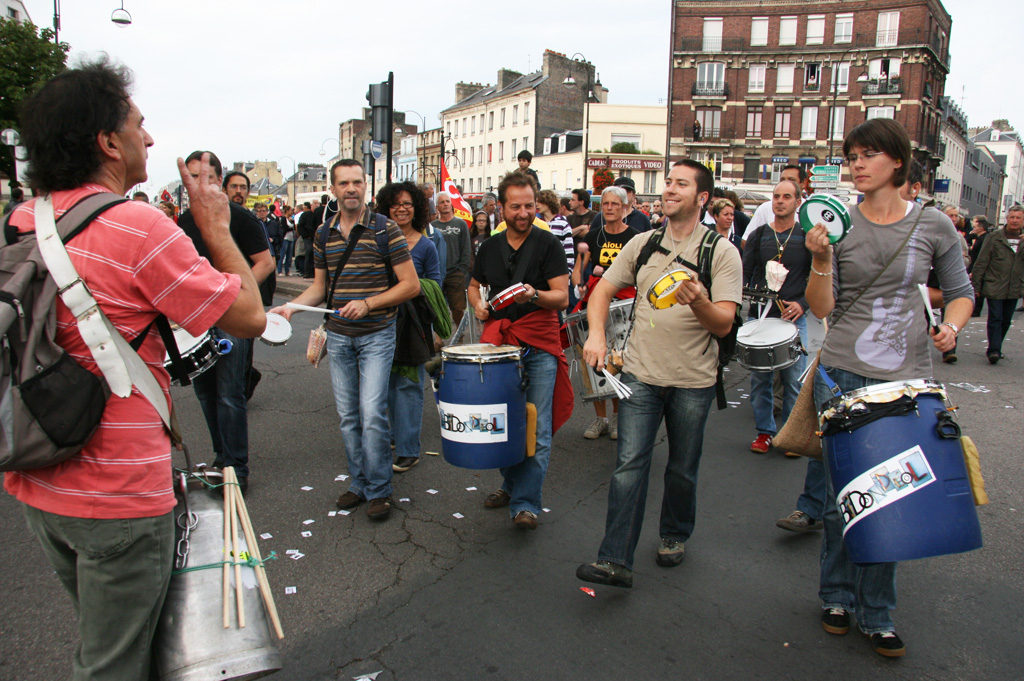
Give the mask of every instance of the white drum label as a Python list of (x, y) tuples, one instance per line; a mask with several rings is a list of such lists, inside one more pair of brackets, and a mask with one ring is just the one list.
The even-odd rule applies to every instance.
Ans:
[(448, 403), (440, 400), (439, 409), (442, 437), (455, 442), (479, 444), (506, 442), (508, 438), (507, 431), (507, 404), (468, 405)]
[(906, 497), (936, 481), (934, 474), (924, 453), (919, 446), (914, 446), (854, 478), (837, 494), (837, 505), (844, 523), (844, 534), (858, 522), (881, 509)]

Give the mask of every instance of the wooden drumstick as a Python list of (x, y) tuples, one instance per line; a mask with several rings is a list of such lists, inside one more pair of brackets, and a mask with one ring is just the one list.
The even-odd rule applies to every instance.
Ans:
[(230, 628), (230, 567), (228, 559), (231, 554), (230, 537), (230, 507), (231, 499), (230, 492), (231, 486), (226, 484), (227, 475), (225, 470), (222, 479), (224, 501), (223, 530), (223, 549), (224, 553), (223, 578), (223, 627), (226, 629)]
[(229, 516), (231, 523), (231, 534), (234, 560), (235, 580), (235, 593), (239, 628), (246, 628), (243, 598), (243, 588), (240, 563), (241, 555), (238, 539), (238, 522), (236, 516), (236, 496), (234, 492), (237, 487), (237, 477), (233, 467), (227, 467), (225, 471), (230, 471), (229, 480), (233, 491), (228, 493), (231, 500), (231, 511)]
[(238, 514), (251, 555), (256, 559), (257, 563), (255, 570), (263, 600), (278, 638), (283, 640), (284, 634), (265, 570), (253, 527), (244, 498), (239, 490), (235, 490), (238, 507)]

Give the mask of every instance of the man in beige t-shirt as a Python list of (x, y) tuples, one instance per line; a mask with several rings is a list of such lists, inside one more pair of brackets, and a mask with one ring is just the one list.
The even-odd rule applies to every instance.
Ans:
[[(605, 365), (607, 348), (604, 330), (610, 302), (618, 289), (635, 284), (638, 291), (635, 322), (624, 357), (623, 381), (633, 395), (620, 403), (618, 461), (610, 484), (605, 536), (595, 562), (579, 566), (576, 576), (584, 581), (623, 587), (631, 587), (633, 559), (642, 524), (655, 437), (663, 418), (667, 424), (669, 451), (659, 533), (661, 538), (656, 563), (670, 568), (683, 560), (685, 542), (694, 530), (697, 475), (706, 420), (715, 392), (718, 358), (716, 338), (730, 332), (736, 309), (742, 298), (742, 266), (739, 251), (717, 238), (711, 249), (710, 292), (697, 278), (698, 252), (708, 231), (698, 220), (711, 195), (714, 181), (708, 168), (688, 159), (674, 164), (666, 180), (662, 198), (666, 226), (628, 241), (591, 296), (588, 308), (589, 337), (584, 348), (584, 359), (599, 372)], [(678, 285), (672, 306), (656, 309), (644, 295), (663, 275), (677, 268), (686, 271), (691, 278)], [(634, 276), (643, 247), (651, 239), (660, 239), (658, 246)]]

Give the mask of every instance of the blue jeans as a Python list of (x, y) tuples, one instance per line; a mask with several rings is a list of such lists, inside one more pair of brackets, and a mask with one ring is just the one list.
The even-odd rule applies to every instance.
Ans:
[(988, 354), (1000, 353), (1003, 341), (1011, 325), (1017, 303), (1017, 299), (1007, 299), (1003, 300), (987, 298), (989, 309), (987, 324)]
[(239, 478), (245, 478), (249, 475), (248, 454), (247, 404), (245, 393), (248, 359), (253, 340), (237, 338), (215, 327), (211, 331), (216, 337), (229, 340), (232, 344), (231, 351), (221, 356), (213, 366), (193, 380), (194, 391), (199, 401), (211, 435), (216, 463), (234, 467)]
[(388, 392), (388, 402), (390, 437), (395, 443), (395, 457), (419, 458), (421, 445), (420, 440), (424, 399), (425, 379), (425, 366), (420, 364), (417, 368), (418, 382), (411, 381), (404, 375), (392, 372), (389, 377)]
[[(895, 571), (897, 563), (882, 563), (860, 566), (851, 561), (844, 544), (842, 530), (843, 524), (836, 505), (836, 493), (826, 467), (827, 492), (823, 520), (824, 533), (821, 550), (819, 595), (824, 608), (841, 607), (855, 613), (860, 629), (867, 634), (892, 630), (894, 626), (890, 611), (896, 607)], [(832, 380), (845, 392), (880, 383), (885, 381), (865, 377), (837, 368), (824, 367)], [(820, 375), (816, 372), (814, 383), (814, 401), (819, 410), (832, 395)]]
[(668, 460), (664, 477), (664, 495), (661, 508), (660, 537), (685, 542), (693, 532), (695, 522), (697, 478), (705, 425), (715, 393), (714, 385), (702, 389), (668, 388), (645, 384), (625, 372), (622, 380), (634, 391), (631, 398), (620, 402), (618, 421), (619, 434), (617, 464), (610, 483), (605, 535), (599, 550), (599, 560), (611, 562), (632, 569), (635, 550), (643, 524), (654, 444), (661, 421), (665, 420), (669, 444)]
[(277, 265), (277, 273), (279, 274), (290, 275), (291, 263), (294, 251), (294, 241), (284, 240), (281, 245), (281, 249)]
[(809, 459), (806, 472), (804, 489), (797, 501), (796, 508), (817, 521), (821, 521), (823, 517), (826, 495), (826, 468), (822, 460), (814, 459)]
[(366, 499), (386, 498), (392, 494), (392, 462), (389, 443), (387, 414), (388, 382), (395, 349), (395, 324), (379, 331), (358, 337), (352, 337), (328, 331), (327, 348), (332, 384), (351, 481), (350, 490)]
[(511, 517), (524, 510), (540, 515), (542, 504), (542, 488), (549, 462), (552, 437), (552, 406), (555, 381), (559, 361), (554, 355), (532, 348), (523, 356), (524, 372), (528, 378), (527, 401), (536, 405), (537, 415), (535, 455), (513, 466), (499, 469), (504, 479), (501, 487), (510, 497), (509, 509)]
[[(778, 431), (774, 417), (773, 388), (774, 372), (751, 371), (751, 402), (755, 416), (755, 426), (758, 432), (774, 436)], [(783, 423), (787, 420), (801, 388), (800, 377), (806, 367), (806, 357), (801, 355), (795, 364), (785, 369), (779, 370), (784, 388), (783, 404), (781, 418)], [(795, 320), (801, 343), (807, 348), (807, 323), (806, 314)]]

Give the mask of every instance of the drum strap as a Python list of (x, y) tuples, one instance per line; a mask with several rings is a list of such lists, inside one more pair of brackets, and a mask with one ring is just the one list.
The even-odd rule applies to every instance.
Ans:
[[(325, 296), (327, 303), (327, 310), (333, 310), (333, 297), (336, 285), (341, 272), (345, 266), (361, 236), (365, 228), (362, 224), (357, 223), (350, 231), (347, 245), (337, 265), (334, 275), (328, 288), (325, 292)], [(324, 222), (320, 236), (320, 245), (325, 254), (326, 261), (326, 246), (330, 229), (330, 222)], [(330, 312), (324, 314), (324, 319), (326, 322)]]

